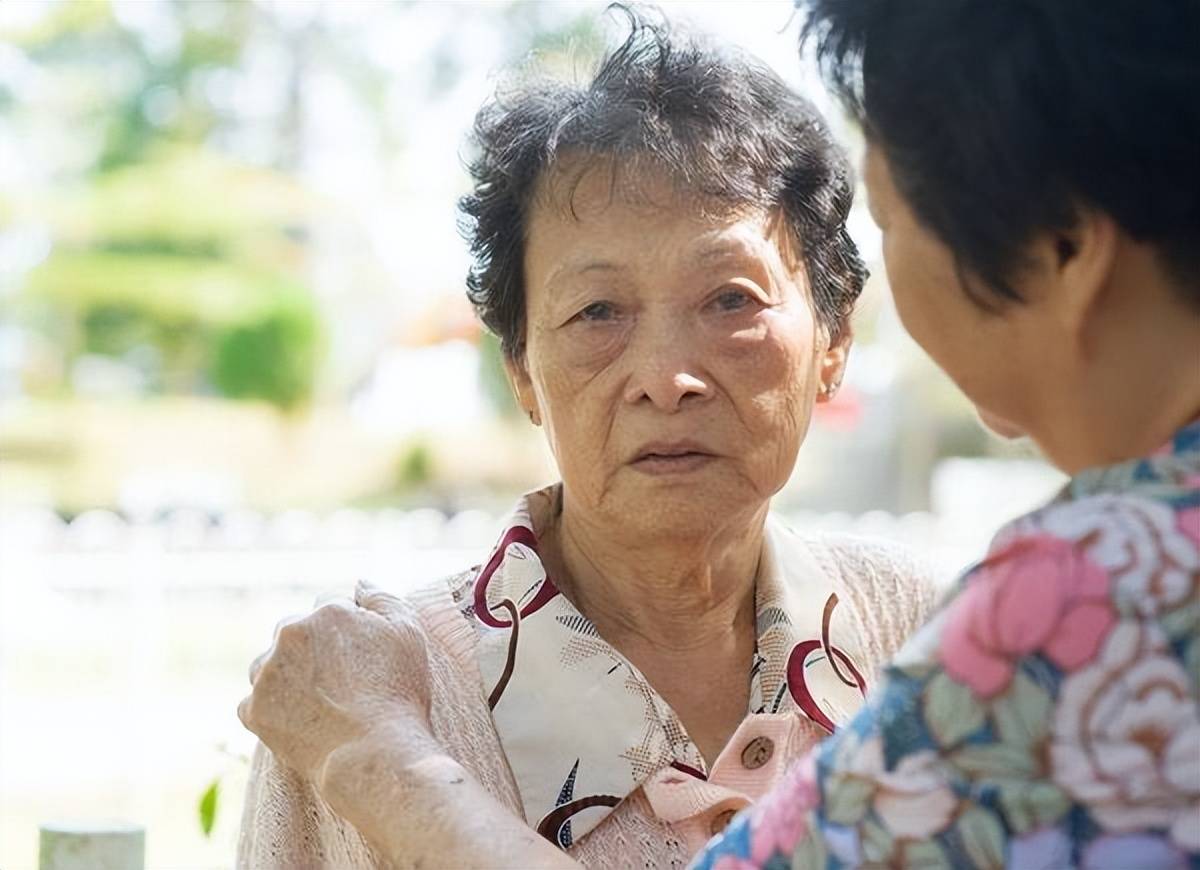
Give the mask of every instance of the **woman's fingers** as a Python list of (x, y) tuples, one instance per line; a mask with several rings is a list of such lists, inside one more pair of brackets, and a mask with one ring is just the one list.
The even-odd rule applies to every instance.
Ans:
[(359, 607), (377, 614), (397, 625), (411, 624), (416, 622), (416, 612), (412, 605), (400, 598), (376, 588), (365, 581), (357, 581), (353, 600)]
[(274, 653), (278, 647), (280, 638), (283, 633), (302, 623), (307, 627), (325, 607), (334, 607), (344, 611), (354, 611), (355, 603), (345, 596), (332, 596), (326, 595), (318, 598), (314, 606), (314, 611), (306, 615), (297, 614), (286, 617), (278, 622), (274, 628), (272, 643), (268, 649), (253, 659), (249, 668), (249, 677), (252, 687), (256, 682), (263, 666)]
[(263, 666), (273, 653), (277, 647), (280, 635), (284, 628), (305, 618), (300, 615), (290, 615), (276, 623), (273, 631), (272, 642), (268, 649), (253, 659), (249, 668), (249, 679), (252, 686), (256, 683), (259, 674)]
[(253, 659), (249, 667), (249, 680), (252, 687), (254, 686), (263, 665), (272, 652), (272, 648), (262, 653)]
[(420, 621), (412, 606), (393, 596), (360, 584), (353, 599), (342, 598), (324, 603), (305, 616), (286, 619), (278, 624), (271, 647), (250, 665), (251, 694), (238, 705), (238, 717), (279, 759), (311, 778), (317, 775), (329, 754), (349, 742), (359, 741), (376, 729), (394, 727), (396, 722), (411, 720), (414, 733), (427, 729), (430, 701), (429, 660)]
[(253, 695), (248, 695), (239, 702), (237, 709), (237, 713), (239, 720), (247, 730), (254, 732), (249, 719), (250, 706)]

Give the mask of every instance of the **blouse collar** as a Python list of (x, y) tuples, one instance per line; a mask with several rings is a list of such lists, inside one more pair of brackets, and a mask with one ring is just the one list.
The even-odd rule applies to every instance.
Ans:
[[(708, 775), (706, 763), (675, 712), (632, 664), (600, 636), (594, 625), (557, 589), (539, 557), (536, 530), (546, 528), (558, 508), (560, 484), (525, 496), (516, 506), (499, 541), (483, 566), (455, 594), (461, 610), (477, 630), (480, 672), (499, 736), (520, 792), (527, 822), (564, 848), (596, 826), (622, 800), (667, 766), (702, 779)], [(800, 712), (830, 731), (855, 711), (865, 691), (857, 616), (838, 595), (835, 579), (827, 576), (806, 544), (772, 517), (768, 519), (756, 585), (757, 647), (750, 674), (750, 714)]]
[(1158, 489), (1166, 490), (1189, 484), (1194, 486), (1200, 471), (1200, 419), (1180, 428), (1169, 441), (1149, 456), (1083, 471), (1073, 477), (1063, 496), (1072, 500), (1105, 493), (1119, 493), (1136, 489), (1141, 492)]

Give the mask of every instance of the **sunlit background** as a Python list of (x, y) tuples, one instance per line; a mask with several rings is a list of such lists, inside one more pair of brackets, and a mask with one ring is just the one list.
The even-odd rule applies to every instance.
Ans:
[[(586, 71), (617, 26), (601, 2), (235, 2), (228, 0), (2, 0), (0, 21), (0, 867), (35, 867), (39, 823), (120, 818), (146, 827), (149, 868), (231, 866), (250, 741), (235, 718), (249, 660), (269, 643), (275, 621), (364, 576), (396, 590), (475, 563), (516, 495), (555, 476), (537, 432), (512, 411), (494, 340), (481, 332), (463, 295), (466, 249), (456, 231), (455, 199), (465, 191), (462, 139), (503, 69), (534, 61), (572, 75)], [(1057, 476), (1028, 453), (985, 436), (969, 409), (903, 336), (890, 305), (873, 228), (860, 202), (851, 227), (875, 272), (856, 318), (858, 340), (842, 396), (820, 413), (778, 508), (800, 525), (892, 537), (926, 550), (948, 571), (969, 562), (999, 523), (1031, 506), (1057, 484)], [(857, 138), (796, 52), (797, 22), (787, 1), (663, 3), (664, 9), (752, 50), (818, 103), (852, 147)]]

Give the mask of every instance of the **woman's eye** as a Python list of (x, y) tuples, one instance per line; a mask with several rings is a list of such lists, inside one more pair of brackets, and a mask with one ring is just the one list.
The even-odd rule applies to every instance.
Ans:
[(611, 303), (605, 302), (596, 302), (590, 304), (581, 310), (577, 316), (580, 320), (593, 322), (611, 320), (616, 314), (615, 308)]
[(741, 310), (752, 302), (750, 294), (745, 291), (737, 289), (730, 289), (721, 292), (715, 299), (716, 305), (723, 311), (731, 312)]

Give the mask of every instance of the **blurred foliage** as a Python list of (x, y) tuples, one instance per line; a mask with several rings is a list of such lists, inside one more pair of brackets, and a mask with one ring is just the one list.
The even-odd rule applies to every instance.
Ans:
[(102, 143), (91, 167), (100, 171), (139, 161), (148, 149), (162, 141), (200, 141), (219, 124), (219, 111), (204, 96), (205, 87), (214, 74), (241, 61), (257, 13), (255, 5), (231, 0), (206, 0), (202, 4), (179, 0), (143, 5), (151, 23), (160, 18), (172, 25), (168, 42), (157, 44), (119, 19), (108, 0), (63, 0), (24, 30), (5, 33), (4, 38), (23, 50), (31, 60), (70, 80), (74, 86), (73, 115), (102, 131)]
[[(511, 47), (506, 62), (506, 66), (529, 60), (541, 69), (556, 75), (568, 76), (591, 73), (590, 65), (600, 58), (606, 46), (604, 18), (596, 14), (583, 14), (564, 19), (552, 4), (541, 2), (510, 3), (505, 9), (503, 26), (512, 37), (507, 44)], [(609, 16), (618, 16), (617, 10), (612, 10)]]
[(297, 242), (314, 202), (291, 178), (273, 170), (241, 164), (198, 146), (157, 147), (137, 164), (98, 173), (88, 179), (86, 189), (62, 196), (48, 206), (63, 244), (85, 244), (129, 253), (162, 252), (219, 259), (267, 256), (282, 266), (299, 265)]
[(294, 409), (312, 396), (316, 383), (323, 337), (318, 311), (305, 282), (304, 244), (311, 200), (286, 171), (298, 125), (294, 106), (284, 105), (274, 123), (277, 166), (254, 166), (223, 156), (208, 143), (237, 125), (227, 112), (228, 89), (257, 32), (274, 28), (283, 42), (295, 37), (271, 20), (267, 7), (227, 0), (127, 5), (124, 19), (108, 2), (67, 0), (24, 30), (4, 35), (59, 84), (57, 110), (97, 142), (73, 173), (65, 167), (52, 195), (27, 209), (51, 231), (51, 255), (28, 275), (13, 308), (62, 350), (66, 370), (84, 353), (138, 361), (146, 388), (162, 392), (216, 392), (229, 398), (266, 400), (282, 409)]
[(263, 399), (283, 409), (294, 409), (313, 394), (322, 335), (315, 303), (301, 281), (303, 222), (308, 198), (279, 173), (229, 162), (202, 150), (175, 148), (142, 162), (103, 172), (85, 191), (57, 199), (48, 209), (58, 242), (48, 259), (30, 273), (19, 301), (28, 319), (54, 338), (70, 359), (85, 353), (152, 360), (149, 388), (166, 392), (215, 391), (232, 399)]
[(396, 489), (403, 491), (427, 485), (434, 478), (434, 459), (433, 454), (429, 446), (422, 442), (417, 442), (404, 451), (397, 464), (396, 477)]
[(504, 356), (499, 338), (490, 332), (486, 331), (481, 334), (479, 342), (480, 356), (480, 382), (485, 395), (489, 403), (500, 417), (514, 419), (519, 418), (521, 414), (514, 398), (504, 367)]
[(262, 399), (289, 410), (306, 401), (311, 395), (317, 359), (318, 322), (310, 306), (302, 298), (291, 304), (279, 304), (255, 322), (232, 327), (217, 338), (212, 381), (222, 395), (237, 399)]
[[(244, 2), (240, 0), (59, 0), (37, 15), (10, 19), (0, 37), (35, 74), (37, 101), (23, 100), (0, 74), (0, 119), (15, 131), (57, 128), (58, 151), (46, 161), (52, 177), (34, 203), (15, 202), (0, 190), (0, 214), (46, 227), (53, 243), (49, 256), (22, 280), (11, 309), (62, 356), (49, 370), (27, 378), (26, 388), (62, 394), (79, 385), (70, 373), (84, 355), (98, 355), (135, 370), (142, 389), (164, 393), (216, 393), (231, 399), (263, 399), (284, 410), (302, 407), (317, 389), (327, 332), (311, 293), (307, 244), (321, 211), (296, 181), (312, 128), (304, 113), (313, 72), (333, 70), (371, 124), (383, 151), (402, 149), (404, 139), (392, 106), (398, 86), (394, 70), (361, 46), (371, 18), (333, 10), (341, 4)], [(585, 71), (602, 51), (604, 23), (596, 11), (537, 2), (514, 2), (476, 7), (496, 36), (502, 66), (531, 62), (559, 74)], [(456, 86), (472, 58), (465, 54), (454, 27), (444, 27), (425, 53), (430, 57), (416, 87), (433, 99)], [(512, 411), (499, 357), (491, 345), (484, 347), (485, 380), (498, 409)], [(390, 6), (390, 15), (454, 15), (444, 9)]]

